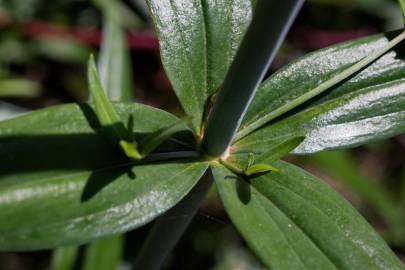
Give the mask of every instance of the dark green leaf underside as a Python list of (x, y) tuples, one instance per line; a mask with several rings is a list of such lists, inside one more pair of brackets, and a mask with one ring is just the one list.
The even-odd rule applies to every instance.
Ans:
[(213, 170), (219, 193), (227, 211), (235, 225), (255, 252), (269, 269), (312, 269), (404, 269), (403, 265), (379, 236), (355, 210), (335, 192), (319, 180), (298, 168), (283, 162), (279, 162), (275, 165), (280, 169), (282, 173), (268, 173), (258, 178), (251, 178), (250, 185), (221, 166), (215, 166)]

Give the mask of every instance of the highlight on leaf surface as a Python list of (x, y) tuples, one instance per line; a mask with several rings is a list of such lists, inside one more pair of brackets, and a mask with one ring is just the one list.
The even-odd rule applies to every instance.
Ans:
[(108, 98), (103, 88), (96, 66), (93, 56), (91, 54), (88, 64), (88, 77), (89, 89), (93, 104), (99, 121), (102, 126), (105, 133), (114, 144), (119, 145), (127, 157), (137, 160), (141, 159), (142, 157), (138, 150), (137, 143), (132, 136), (131, 131), (127, 130), (118, 115)]
[(276, 172), (280, 172), (279, 169), (276, 168), (271, 165), (262, 163), (258, 163), (260, 164), (255, 164), (251, 166), (244, 171), (244, 174), (247, 176), (251, 176), (257, 174), (264, 173), (272, 171)]

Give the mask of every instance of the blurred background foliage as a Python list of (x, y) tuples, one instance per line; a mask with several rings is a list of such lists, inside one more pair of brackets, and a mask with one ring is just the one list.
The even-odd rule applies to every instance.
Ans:
[[(0, 120), (6, 119), (31, 110), (68, 102), (85, 102), (88, 96), (85, 69), (85, 64), (91, 52), (97, 53), (102, 39), (102, 18), (95, 1), (77, 0), (0, 0)], [(328, 152), (307, 156), (289, 156), (289, 160), (303, 167), (322, 178), (343, 195), (356, 207), (385, 239), (397, 254), (405, 261), (405, 134), (392, 139), (346, 151)], [(300, 14), (269, 73), (270, 74), (290, 61), (308, 52), (342, 41), (384, 31), (402, 28), (400, 11), (395, 0), (308, 0)], [(240, 269), (264, 269), (247, 248), (230, 223), (213, 189), (195, 220), (167, 261), (166, 269), (208, 269), (217, 270)], [(111, 1), (111, 9), (119, 13), (127, 30), (127, 41), (133, 66), (132, 73), (135, 83), (133, 91), (136, 101), (163, 108), (181, 116), (181, 110), (160, 62), (158, 40), (154, 34), (144, 0), (127, 0), (123, 1)], [(0, 252), (0, 270), (51, 269), (129, 269), (150, 225), (122, 236), (109, 238), (89, 247), (69, 248), (60, 249), (52, 255), (51, 251), (33, 252)]]

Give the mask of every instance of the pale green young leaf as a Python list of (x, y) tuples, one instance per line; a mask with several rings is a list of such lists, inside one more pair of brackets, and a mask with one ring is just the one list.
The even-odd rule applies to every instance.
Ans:
[(266, 145), (265, 150), (257, 151), (241, 151), (243, 150), (233, 152), (228, 159), (229, 161), (242, 167), (248, 168), (255, 164), (270, 164), (280, 159), (291, 152), (301, 144), (306, 137), (299, 136), (286, 139), (281, 139), (270, 144)]
[(120, 145), (125, 154), (130, 158), (137, 160), (143, 158), (137, 149), (137, 144), (132, 135), (131, 132), (126, 129), (108, 98), (104, 90), (96, 68), (93, 56), (91, 56), (88, 65), (88, 75), (89, 89), (97, 116), (107, 136), (109, 136), (113, 143)]
[(280, 172), (279, 169), (276, 168), (269, 164), (259, 163), (257, 163), (253, 165), (248, 167), (244, 172), (244, 173), (246, 176), (250, 176), (262, 173), (270, 172), (271, 171), (276, 172)]

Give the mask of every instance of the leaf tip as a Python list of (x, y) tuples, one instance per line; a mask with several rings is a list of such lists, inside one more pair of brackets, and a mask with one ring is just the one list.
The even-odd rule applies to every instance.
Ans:
[(256, 174), (270, 172), (270, 171), (279, 173), (281, 171), (271, 165), (267, 164), (256, 164), (249, 167), (249, 168), (244, 171), (246, 172), (244, 172), (246, 176), (251, 176)]
[(124, 140), (120, 140), (119, 143), (126, 156), (134, 160), (141, 160), (143, 157), (139, 152), (137, 148), (137, 144), (134, 142), (129, 142)]

